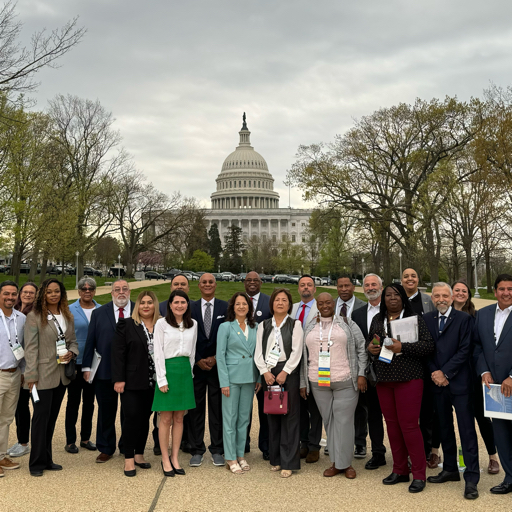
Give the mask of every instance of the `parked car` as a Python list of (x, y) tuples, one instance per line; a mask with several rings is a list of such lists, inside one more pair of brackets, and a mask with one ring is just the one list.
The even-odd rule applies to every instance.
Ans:
[(260, 278), (261, 279), (263, 283), (272, 283), (273, 279), (273, 276), (271, 275), (259, 274)]
[(331, 281), (329, 277), (322, 277), (321, 279), (322, 283), (320, 284), (328, 286), (331, 285)]
[(277, 274), (273, 277), (272, 281), (273, 283), (278, 284), (285, 284), (289, 283), (289, 279), (290, 279), (288, 275), (281, 274)]
[(175, 272), (171, 270), (169, 270), (162, 273), (166, 278), (167, 279), (171, 279), (180, 272)]
[(223, 278), (221, 273), (212, 273), (212, 274), (217, 282), (222, 281), (223, 279)]
[[(85, 266), (83, 269), (83, 275), (86, 276), (95, 276), (102, 277), (103, 274), (102, 271), (92, 268), (94, 267)], [(117, 274), (118, 273), (114, 274), (117, 275)], [(120, 269), (123, 270), (125, 269)], [(120, 274), (123, 275), (125, 274)]]
[(5, 274), (9, 274), (11, 269), (11, 267), (10, 265), (6, 265), (2, 264), (1, 266), (0, 264), (0, 272)]
[(243, 282), (245, 279), (247, 275), (247, 273), (240, 273), (235, 276), (235, 281), (238, 282)]
[(167, 279), (166, 276), (155, 271), (149, 271), (145, 273), (145, 279), (150, 280), (154, 279), (159, 280), (165, 280)]
[(322, 280), (321, 278), (316, 276), (312, 276), (313, 280), (315, 284), (315, 286), (321, 286), (322, 284)]
[(62, 273), (62, 266), (60, 265), (54, 266), (56, 265), (48, 267), (46, 273), (50, 275), (61, 275)]
[(289, 281), (287, 281), (291, 284), (298, 284), (298, 282), (301, 276), (299, 275), (289, 275)]
[(235, 276), (233, 273), (229, 272), (223, 272), (222, 274), (224, 282), (225, 281), (235, 281)]

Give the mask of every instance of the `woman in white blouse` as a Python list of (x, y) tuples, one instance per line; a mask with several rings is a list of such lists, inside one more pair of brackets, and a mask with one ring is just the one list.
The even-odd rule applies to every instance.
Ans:
[[(156, 322), (154, 338), (154, 353), (158, 388), (155, 391), (153, 411), (160, 411), (159, 439), (162, 455), (162, 468), (165, 476), (184, 475), (185, 471), (181, 467), (178, 460), (178, 454), (183, 432), (183, 419), (187, 410), (195, 408), (195, 404), (192, 369), (194, 365), (197, 334), (197, 322), (191, 318), (190, 302), (186, 293), (180, 290), (176, 290), (171, 293), (168, 304), (167, 315)], [(170, 458), (168, 451), (171, 425), (172, 427), (172, 445)]]
[(267, 386), (277, 385), (282, 387), (288, 392), (289, 406), (289, 412), (285, 415), (268, 415), (269, 431), (269, 450), (271, 470), (276, 472), (281, 470), (281, 477), (286, 478), (292, 476), (292, 470), (300, 470), (300, 397), (299, 390), (300, 384), (299, 369), (303, 348), (303, 332), (301, 322), (297, 320), (293, 320), (289, 315), (292, 309), (292, 298), (290, 292), (283, 288), (274, 290), (270, 298), (269, 307), (272, 317), (260, 323), (258, 329), (254, 361)]

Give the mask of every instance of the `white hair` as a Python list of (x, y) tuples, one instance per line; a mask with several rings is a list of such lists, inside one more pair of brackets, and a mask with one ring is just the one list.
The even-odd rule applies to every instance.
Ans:
[(371, 273), (367, 273), (369, 274), (366, 274), (363, 280), (363, 284), (364, 286), (364, 282), (367, 277), (376, 277), (378, 281), (381, 288), (383, 287), (383, 282), (381, 278), (377, 274)]
[(437, 282), (433, 284), (432, 289), (433, 290), (437, 287), (446, 287), (449, 289), (450, 293), (450, 295), (453, 295), (453, 292), (451, 287), (448, 283), (444, 282)]

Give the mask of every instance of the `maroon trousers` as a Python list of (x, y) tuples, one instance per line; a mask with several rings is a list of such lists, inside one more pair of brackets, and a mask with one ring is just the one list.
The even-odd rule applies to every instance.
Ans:
[(381, 409), (385, 419), (393, 458), (393, 472), (399, 475), (409, 475), (408, 460), (408, 455), (411, 459), (413, 479), (426, 481), (426, 460), (421, 431), (419, 425), (419, 418), (421, 406), (423, 389), (423, 379), (417, 379), (407, 382), (378, 382), (377, 389)]

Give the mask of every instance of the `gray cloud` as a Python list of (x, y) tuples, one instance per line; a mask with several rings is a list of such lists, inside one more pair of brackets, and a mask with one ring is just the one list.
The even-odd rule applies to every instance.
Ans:
[[(416, 99), (457, 95), (463, 99), (480, 95), (492, 80), (501, 86), (511, 83), (509, 66), (512, 38), (509, 20), (512, 10), (510, 1), (380, 1), (345, 2), (293, 0), (247, 2), (203, 0), (184, 2), (153, 0), (142, 4), (133, 0), (20, 0), (18, 6), (26, 37), (38, 27), (57, 27), (78, 13), (89, 32), (81, 45), (63, 59), (61, 69), (40, 72), (42, 84), (36, 96), (40, 110), (58, 92), (99, 100), (114, 113), (126, 147), (150, 181), (167, 193), (178, 189), (207, 203), (224, 159), (237, 145), (242, 112), (246, 110), (254, 146), (266, 159), (281, 194), (281, 206), (288, 206), (288, 193), (283, 181), (299, 144), (328, 141), (351, 126), (353, 119), (371, 113), (374, 109)], [(300, 193), (292, 191), (292, 205), (301, 206)]]

